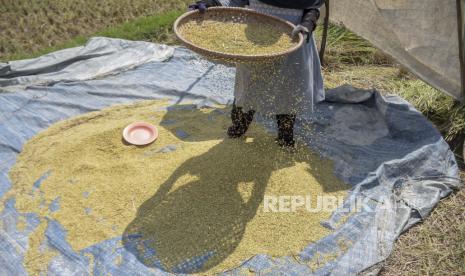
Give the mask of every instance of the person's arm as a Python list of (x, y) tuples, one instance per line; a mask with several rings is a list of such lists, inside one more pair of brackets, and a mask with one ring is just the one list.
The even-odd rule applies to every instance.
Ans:
[(205, 12), (206, 9), (212, 7), (218, 6), (222, 6), (222, 3), (218, 0), (200, 0), (193, 4), (189, 5), (189, 10), (198, 10), (201, 12)]
[(244, 7), (249, 4), (249, 0), (200, 0), (202, 1), (198, 1), (195, 3), (190, 5), (189, 8), (191, 10), (195, 10), (197, 9), (203, 12), (208, 8), (211, 7), (219, 6), (234, 7)]
[(307, 35), (307, 39), (309, 39), (311, 34), (315, 29), (317, 25), (317, 22), (320, 16), (320, 12), (319, 9), (313, 8), (315, 9), (308, 9), (304, 10), (304, 14), (302, 18), (301, 23), (294, 28), (293, 32), (293, 36), (299, 35), (297, 34), (299, 33), (303, 33), (301, 34)]

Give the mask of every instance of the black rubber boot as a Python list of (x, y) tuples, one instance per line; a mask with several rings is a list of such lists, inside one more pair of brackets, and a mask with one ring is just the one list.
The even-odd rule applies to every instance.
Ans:
[(289, 148), (289, 147), (293, 148), (295, 144), (294, 137), (294, 126), (296, 118), (296, 115), (284, 114), (280, 114), (276, 116), (278, 127), (278, 136), (276, 140), (276, 141), (279, 146)]
[(238, 138), (244, 135), (247, 131), (253, 119), (253, 118), (255, 111), (251, 110), (247, 112), (243, 112), (241, 107), (238, 107), (234, 104), (231, 112), (232, 126), (229, 127), (227, 133), (230, 138)]

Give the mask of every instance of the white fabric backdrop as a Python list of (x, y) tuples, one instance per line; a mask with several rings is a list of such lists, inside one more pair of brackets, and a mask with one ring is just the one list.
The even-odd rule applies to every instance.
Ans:
[[(366, 39), (419, 77), (433, 86), (460, 100), (464, 100), (461, 94), (461, 84), (458, 39), (456, 0), (330, 0), (330, 17), (332, 21), (339, 23)], [(461, 0), (464, 7), (465, 0)]]

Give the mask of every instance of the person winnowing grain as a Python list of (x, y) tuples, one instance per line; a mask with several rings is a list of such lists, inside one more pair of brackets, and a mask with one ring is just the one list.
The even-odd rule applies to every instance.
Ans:
[(231, 113), (232, 123), (227, 132), (230, 138), (237, 138), (245, 135), (256, 111), (265, 115), (274, 115), (277, 121), (278, 129), (278, 136), (276, 140), (279, 145), (285, 147), (294, 147), (294, 126), (297, 115), (311, 112), (315, 103), (324, 100), (323, 80), (320, 62), (315, 42), (312, 33), (315, 28), (320, 14), (319, 9), (325, 0), (202, 0), (189, 7), (204, 10), (209, 7), (220, 6), (247, 7), (259, 12), (279, 17), (296, 25), (292, 35), (303, 33), (307, 38), (307, 43), (297, 51), (291, 54), (282, 63), (268, 64), (241, 64), (237, 65), (234, 95), (235, 99)]

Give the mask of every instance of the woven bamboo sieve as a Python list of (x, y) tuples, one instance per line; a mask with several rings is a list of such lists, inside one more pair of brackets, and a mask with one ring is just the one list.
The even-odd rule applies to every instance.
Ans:
[(270, 62), (284, 57), (298, 50), (304, 44), (304, 38), (302, 34), (294, 39), (294, 46), (284, 51), (269, 54), (259, 55), (240, 55), (220, 52), (200, 47), (196, 45), (184, 37), (182, 31), (182, 26), (187, 23), (193, 21), (200, 22), (203, 20), (210, 20), (224, 22), (243, 23), (252, 22), (262, 24), (267, 24), (272, 25), (275, 31), (290, 34), (295, 26), (291, 23), (274, 16), (268, 15), (244, 8), (218, 7), (213, 7), (208, 9), (203, 13), (197, 10), (188, 12), (179, 17), (174, 24), (174, 30), (177, 37), (186, 47), (201, 55), (211, 60), (223, 63), (249, 63)]

